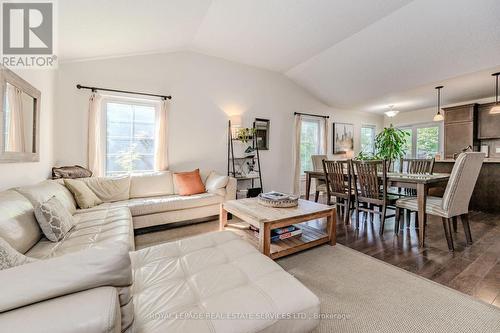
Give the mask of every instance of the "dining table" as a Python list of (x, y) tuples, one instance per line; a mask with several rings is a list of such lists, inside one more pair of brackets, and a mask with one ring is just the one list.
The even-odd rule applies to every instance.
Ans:
[[(425, 243), (426, 219), (427, 221), (426, 210), (426, 205), (429, 189), (433, 187), (441, 187), (446, 185), (451, 175), (447, 173), (418, 174), (395, 172), (388, 172), (387, 175), (388, 186), (392, 187), (403, 188), (416, 189), (416, 194), (418, 205), (418, 217), (419, 247), (424, 247)], [(315, 171), (305, 171), (306, 179), (306, 192), (305, 199), (309, 201), (309, 197), (312, 179), (326, 180), (324, 170), (317, 170)]]

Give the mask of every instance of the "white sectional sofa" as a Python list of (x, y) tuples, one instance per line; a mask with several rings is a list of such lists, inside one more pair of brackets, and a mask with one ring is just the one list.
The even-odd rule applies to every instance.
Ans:
[[(218, 215), (220, 203), (236, 198), (236, 179), (230, 177), (223, 188), (213, 188), (206, 182), (213, 172), (201, 172), (201, 179), (207, 187), (207, 192), (189, 196), (183, 196), (179, 195), (173, 176), (173, 172), (165, 171), (148, 174), (133, 175), (129, 178), (124, 178), (116, 184), (120, 189), (119, 193), (127, 193), (128, 197), (112, 195), (103, 191), (97, 178), (88, 178), (84, 179), (105, 203), (93, 209), (106, 209), (118, 207), (128, 207), (132, 215), (135, 229), (148, 227), (189, 220), (193, 220)], [(103, 182), (111, 178), (102, 178)], [(120, 198), (125, 200), (114, 200)]]
[[(188, 215), (184, 210), (200, 215), (215, 214), (219, 202), (233, 196), (232, 180), (222, 189), (192, 198), (199, 204), (196, 208), (190, 201), (175, 194), (175, 184), (166, 187), (147, 185), (168, 177), (164, 173), (145, 179), (130, 179), (129, 199), (107, 202), (91, 209), (77, 210), (71, 193), (59, 181), (45, 181), (39, 184), (0, 192), (0, 237), (9, 243), (18, 252), (35, 259), (33, 262), (0, 271), (0, 331), (19, 332), (275, 332), (309, 332), (318, 324), (319, 302), (317, 297), (270, 259), (261, 254), (249, 244), (231, 232), (216, 232), (134, 251), (134, 225), (138, 219), (142, 226), (148, 225), (147, 216), (169, 223)], [(66, 209), (74, 214), (75, 225), (60, 242), (52, 242), (43, 237), (33, 212), (34, 204), (56, 196)], [(144, 199), (136, 196), (154, 194)], [(111, 195), (115, 200), (120, 196)]]

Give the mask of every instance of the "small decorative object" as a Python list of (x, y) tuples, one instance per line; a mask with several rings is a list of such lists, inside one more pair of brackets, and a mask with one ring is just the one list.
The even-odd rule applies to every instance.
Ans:
[(263, 193), (259, 194), (258, 199), (258, 203), (264, 206), (278, 208), (288, 208), (297, 206), (299, 197), (294, 195), (291, 195), (279, 192), (273, 191), (274, 192)]
[(269, 136), (270, 120), (268, 119), (256, 118), (254, 124), (256, 139), (257, 148), (260, 150), (269, 150)]
[(354, 147), (354, 128), (353, 124), (341, 123), (333, 123), (333, 154), (345, 154), (350, 151), (353, 151)]
[(236, 130), (236, 140), (240, 141), (244, 143), (248, 143), (248, 141), (250, 141), (255, 133), (255, 129), (253, 128), (239, 128), (237, 129)]

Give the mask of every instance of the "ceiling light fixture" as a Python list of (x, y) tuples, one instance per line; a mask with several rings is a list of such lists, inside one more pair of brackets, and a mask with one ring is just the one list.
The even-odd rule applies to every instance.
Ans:
[(391, 105), (389, 106), (390, 110), (385, 112), (385, 115), (390, 118), (395, 117), (399, 112), (398, 110), (394, 110), (394, 105)]
[(499, 78), (500, 72), (498, 72), (491, 75), (496, 77), (496, 96), (495, 105), (490, 109), (489, 113), (492, 114), (500, 114), (500, 106), (498, 98), (499, 98)]
[(444, 117), (442, 113), (441, 112), (441, 106), (440, 108), (441, 102), (441, 89), (444, 87), (442, 86), (438, 86), (434, 88), (437, 90), (437, 112), (433, 119), (435, 121), (443, 121), (444, 119)]

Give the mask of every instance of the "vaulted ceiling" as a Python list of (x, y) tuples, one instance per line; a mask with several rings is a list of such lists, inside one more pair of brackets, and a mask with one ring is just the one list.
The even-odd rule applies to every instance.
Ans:
[(500, 67), (500, 1), (496, 0), (301, 0), (150, 0), (144, 1), (124, 0), (58, 1), (59, 54), (61, 61), (66, 61), (147, 53), (189, 50), (283, 73), (326, 103), (334, 107), (382, 113), (392, 103), (401, 111), (427, 107), (434, 103), (434, 85), (445, 82), (451, 84), (450, 89), (444, 91), (445, 103), (491, 96), (493, 92), (493, 81), (489, 74)]

